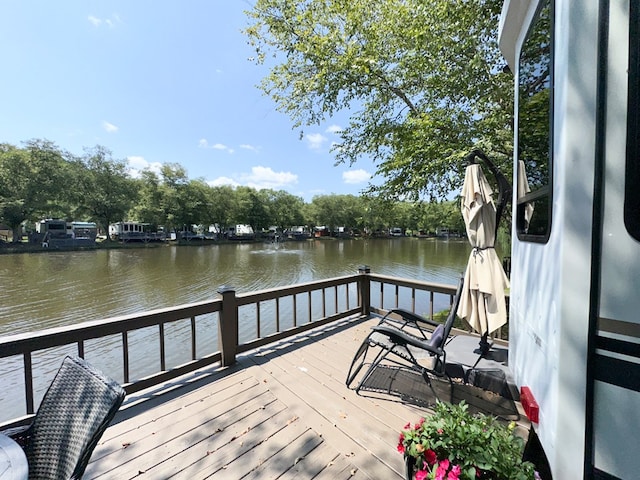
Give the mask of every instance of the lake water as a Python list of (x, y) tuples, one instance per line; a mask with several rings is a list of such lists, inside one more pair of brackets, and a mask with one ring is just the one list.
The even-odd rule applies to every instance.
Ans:
[[(471, 248), (467, 241), (408, 238), (391, 239), (317, 240), (271, 244), (260, 243), (189, 246), (159, 246), (155, 248), (137, 248), (68, 252), (52, 252), (0, 255), (0, 335), (21, 333), (217, 298), (217, 289), (223, 285), (233, 286), (238, 293), (243, 293), (356, 273), (360, 265), (368, 265), (374, 273), (441, 283), (455, 284), (465, 268)], [(24, 414), (23, 400), (16, 402), (12, 391), (21, 392), (23, 382), (19, 373), (19, 359), (0, 361), (0, 420)], [(61, 351), (34, 360), (34, 388), (40, 395), (48, 384), (51, 372), (58, 368)], [(157, 342), (152, 342), (149, 353), (144, 348), (147, 338), (131, 336), (130, 345), (135, 345), (131, 363), (143, 365), (135, 377), (153, 372), (157, 366), (143, 362), (145, 357), (157, 357)], [(95, 359), (101, 368), (111, 368), (110, 352), (114, 347), (105, 342), (86, 354), (90, 361)], [(183, 359), (178, 356), (169, 363), (176, 364)], [(113, 352), (113, 362), (121, 355)]]
[(137, 312), (217, 298), (217, 289), (222, 285), (232, 286), (241, 293), (356, 273), (360, 265), (368, 265), (373, 273), (454, 284), (465, 267), (471, 249), (467, 241), (406, 238), (397, 239), (317, 240), (301, 242), (286, 242), (275, 245), (258, 243), (146, 248), (0, 255), (0, 336), (106, 318)]

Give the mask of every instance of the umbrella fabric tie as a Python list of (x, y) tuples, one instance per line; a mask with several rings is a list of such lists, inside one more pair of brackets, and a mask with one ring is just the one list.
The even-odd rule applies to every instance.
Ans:
[(472, 249), (472, 253), (474, 257), (479, 254), (481, 254), (482, 251), (489, 249), (494, 249), (494, 246), (488, 246), (486, 247), (473, 247)]

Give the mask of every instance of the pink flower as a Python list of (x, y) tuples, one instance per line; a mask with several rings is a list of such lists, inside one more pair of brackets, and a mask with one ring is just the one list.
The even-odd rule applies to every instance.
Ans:
[(447, 477), (448, 480), (459, 480), (459, 478), (461, 471), (461, 467), (458, 465), (454, 465), (449, 473)]
[(397, 448), (398, 452), (404, 454), (405, 450), (404, 441), (404, 434), (402, 433), (400, 433)]
[(450, 463), (448, 459), (444, 459), (438, 464), (436, 472), (435, 480), (446, 480), (447, 472), (449, 468)]
[(418, 470), (415, 474), (415, 480), (424, 480), (427, 478), (427, 474), (428, 474), (427, 470)]
[(411, 428), (411, 424), (409, 421), (404, 427), (405, 431), (406, 430)]

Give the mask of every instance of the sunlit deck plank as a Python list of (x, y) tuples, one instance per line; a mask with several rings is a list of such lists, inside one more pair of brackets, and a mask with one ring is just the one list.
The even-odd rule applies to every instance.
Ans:
[(313, 478), (390, 479), (403, 477), (403, 457), (395, 451), (399, 431), (407, 421), (417, 420), (427, 410), (403, 403), (392, 397), (361, 396), (346, 387), (344, 382), (353, 354), (375, 320), (361, 321), (352, 318), (262, 348), (238, 359), (238, 363), (229, 369), (218, 368), (201, 374), (200, 378), (162, 395), (151, 395), (149, 400), (130, 407), (119, 414), (118, 422), (108, 429), (94, 453), (85, 478), (102, 480), (114, 478), (185, 478), (191, 480), (206, 478), (235, 479), (250, 475), (256, 478), (308, 479)]

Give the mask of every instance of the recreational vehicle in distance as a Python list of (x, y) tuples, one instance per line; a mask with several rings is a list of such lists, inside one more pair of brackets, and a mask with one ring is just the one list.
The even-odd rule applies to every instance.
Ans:
[(97, 225), (93, 222), (85, 222), (75, 221), (69, 222), (59, 219), (44, 219), (35, 223), (35, 233), (30, 236), (30, 242), (37, 243), (46, 248), (53, 247), (67, 247), (90, 246), (95, 244), (97, 233)]
[(227, 238), (230, 240), (236, 240), (240, 241), (247, 240), (255, 240), (255, 234), (253, 229), (250, 225), (242, 224), (237, 224), (234, 226), (229, 228), (227, 232)]
[(67, 231), (69, 235), (76, 241), (85, 240), (91, 243), (95, 242), (97, 235), (97, 225), (93, 222), (88, 222), (74, 221), (67, 224)]
[(144, 242), (157, 241), (166, 241), (166, 233), (162, 230), (158, 229), (157, 231), (153, 229), (151, 224), (131, 221), (124, 221), (109, 225), (109, 235), (112, 240), (116, 240), (124, 242), (131, 241), (140, 241)]
[(633, 0), (506, 0), (503, 6), (499, 29), (499, 45), (515, 79), (514, 222), (512, 232), (509, 350), (509, 364), (521, 393), (521, 402), (533, 423), (555, 479), (640, 479), (640, 296), (637, 289), (640, 284), (640, 30), (640, 2)]

